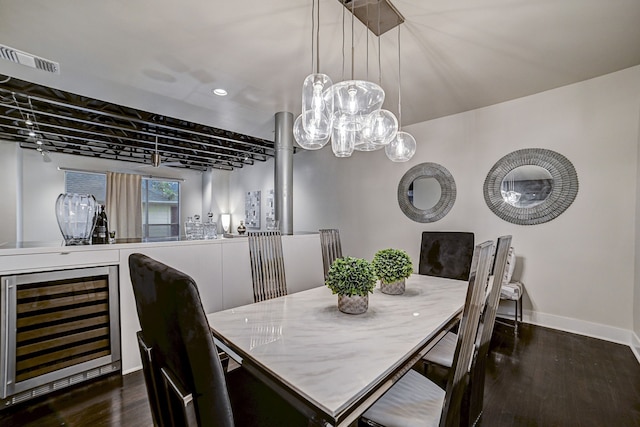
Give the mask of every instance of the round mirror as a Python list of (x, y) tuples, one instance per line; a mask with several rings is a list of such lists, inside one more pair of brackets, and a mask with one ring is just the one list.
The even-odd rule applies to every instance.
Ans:
[(490, 209), (498, 216), (508, 222), (523, 225), (531, 225), (543, 223), (552, 220), (566, 210), (574, 201), (578, 191), (578, 178), (574, 167), (568, 159), (556, 152), (544, 149), (523, 149), (508, 154), (499, 160), (489, 172), (485, 180), (483, 189), (485, 201)]
[(425, 223), (438, 221), (449, 212), (455, 202), (456, 194), (456, 188), (454, 178), (447, 169), (437, 163), (422, 163), (413, 167), (402, 177), (398, 186), (397, 196), (400, 207), (407, 217), (417, 222)]
[(502, 179), (501, 192), (503, 200), (507, 203), (515, 207), (532, 207), (544, 202), (548, 197), (553, 187), (553, 179), (550, 173), (543, 167), (532, 165), (523, 165), (512, 170)]
[(420, 210), (425, 210), (433, 208), (441, 198), (441, 187), (439, 182), (433, 177), (419, 177), (412, 182), (409, 187), (408, 194), (409, 199), (413, 206)]

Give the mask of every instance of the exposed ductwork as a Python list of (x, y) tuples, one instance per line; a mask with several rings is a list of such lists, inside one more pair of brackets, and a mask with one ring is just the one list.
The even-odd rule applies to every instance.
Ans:
[(144, 164), (159, 164), (158, 159), (171, 158), (171, 167), (205, 170), (212, 168), (230, 170), (263, 161), (274, 156), (274, 142), (212, 127), (113, 104), (11, 78), (0, 84), (0, 139), (18, 142), (22, 148), (58, 153), (105, 158)]

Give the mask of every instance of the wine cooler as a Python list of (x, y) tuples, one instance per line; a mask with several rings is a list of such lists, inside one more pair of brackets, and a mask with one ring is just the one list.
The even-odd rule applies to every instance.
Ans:
[(0, 409), (77, 383), (120, 370), (120, 332), (118, 300), (118, 266), (106, 266), (13, 275), (1, 277), (0, 300)]

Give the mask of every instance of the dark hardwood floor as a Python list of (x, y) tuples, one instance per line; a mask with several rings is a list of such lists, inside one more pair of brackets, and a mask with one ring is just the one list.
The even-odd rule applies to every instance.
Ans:
[[(627, 346), (522, 323), (517, 337), (511, 329), (502, 325), (496, 325), (488, 367), (485, 388), (483, 427), (520, 426), (610, 426), (614, 427), (640, 426), (640, 364)], [(141, 371), (124, 376), (111, 376), (86, 385), (80, 385), (0, 411), (0, 426), (88, 426), (92, 427), (115, 426), (151, 426), (152, 422)]]

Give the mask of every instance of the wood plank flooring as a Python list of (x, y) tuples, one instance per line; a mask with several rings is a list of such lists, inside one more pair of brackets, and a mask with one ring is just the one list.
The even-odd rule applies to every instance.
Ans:
[[(514, 336), (512, 329), (501, 325), (496, 325), (487, 371), (483, 417), (481, 423), (483, 427), (522, 426), (599, 426), (625, 427), (640, 426), (640, 364), (627, 346), (522, 323), (518, 335)], [(81, 426), (100, 427), (123, 426), (152, 426), (142, 372), (137, 372), (124, 376), (111, 376), (86, 385), (80, 385), (0, 411), (0, 426)]]

